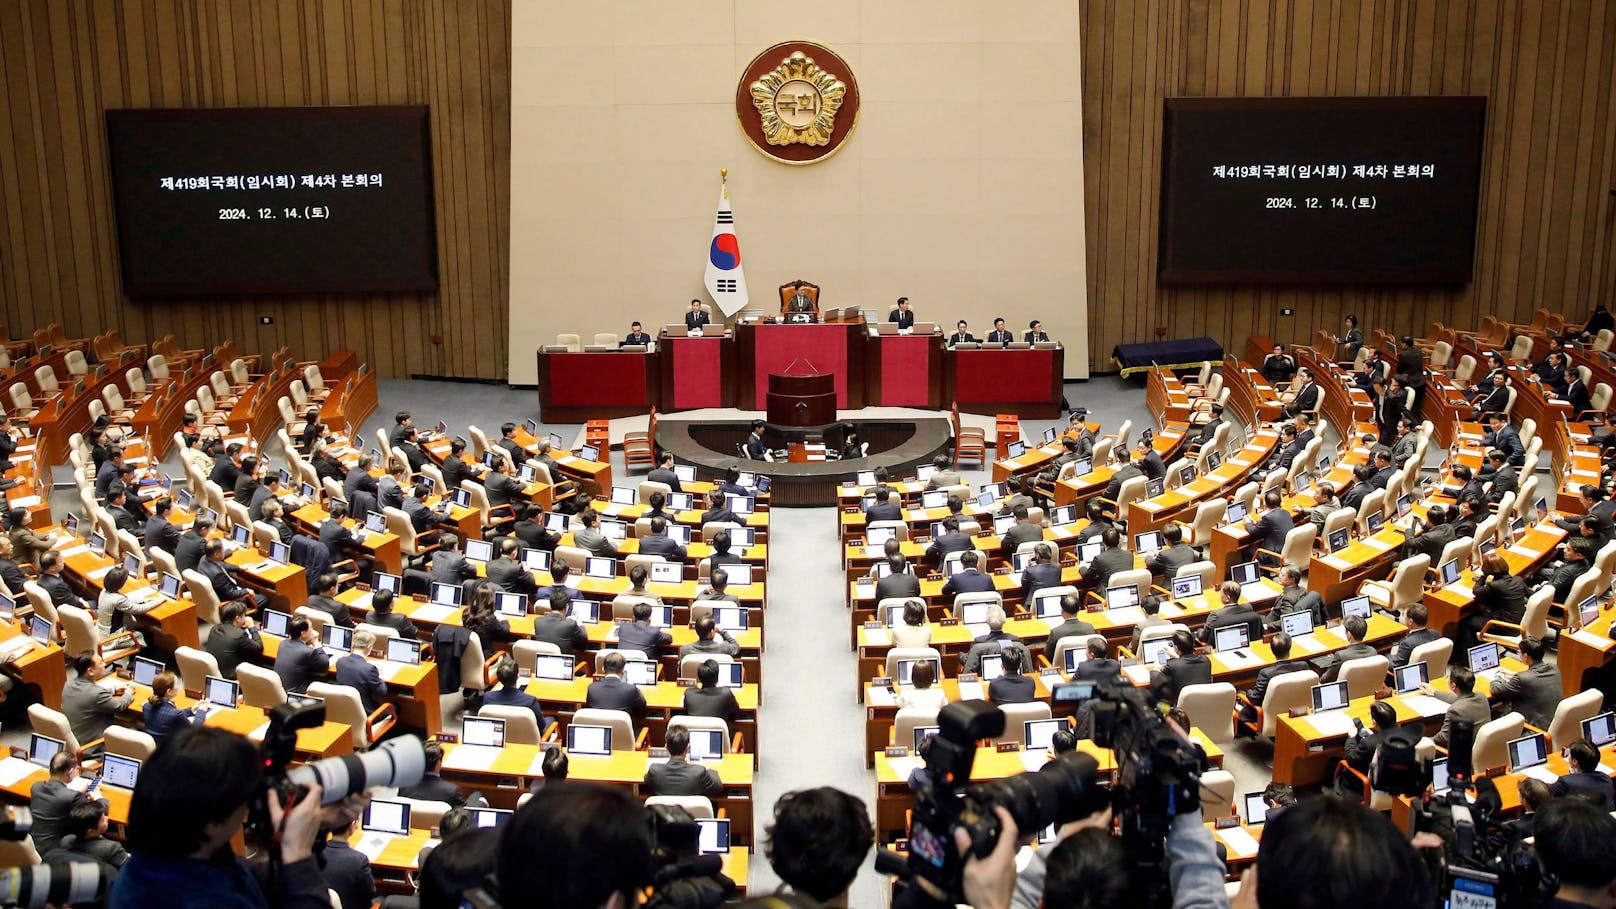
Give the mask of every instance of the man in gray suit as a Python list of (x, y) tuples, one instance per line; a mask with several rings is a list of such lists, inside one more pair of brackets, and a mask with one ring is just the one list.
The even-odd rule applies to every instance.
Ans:
[(1044, 648), (1045, 656), (1053, 662), (1060, 641), (1067, 636), (1089, 637), (1095, 634), (1093, 625), (1078, 618), (1083, 608), (1080, 595), (1068, 593), (1061, 598), (1060, 605), (1062, 623), (1051, 629)]
[(1016, 523), (1006, 530), (1002, 537), (1001, 550), (1009, 555), (1014, 553), (1021, 544), (1043, 540), (1044, 530), (1041, 524), (1028, 520), (1029, 510), (1027, 505), (1018, 503), (1011, 512), (1016, 519)]
[(1199, 553), (1191, 546), (1183, 542), (1183, 527), (1176, 523), (1170, 523), (1162, 530), (1163, 548), (1155, 553), (1146, 557), (1145, 565), (1153, 574), (1171, 580), (1180, 568), (1199, 560)]
[(602, 676), (590, 684), (586, 692), (585, 708), (619, 710), (628, 713), (637, 727), (643, 724), (646, 708), (645, 696), (636, 686), (628, 684), (623, 677), (626, 661), (621, 652), (610, 652), (601, 659)]
[(102, 737), (118, 715), (132, 703), (134, 692), (133, 685), (102, 686), (96, 683), (109, 673), (99, 653), (89, 652), (72, 656), (69, 662), (76, 675), (67, 682), (62, 694), (62, 711), (69, 723), (74, 736), (87, 753), (100, 753), (103, 748), (99, 745), (88, 749), (87, 744)]
[(934, 490), (946, 487), (964, 485), (959, 473), (952, 467), (952, 461), (948, 454), (939, 454), (934, 458), (933, 465), (936, 470), (925, 486), (925, 490)]
[(967, 653), (962, 658), (962, 671), (971, 673), (980, 672), (982, 656), (990, 654), (997, 654), (1007, 649), (1019, 649), (1022, 653), (1022, 666), (1032, 665), (1031, 658), (1024, 645), (1015, 636), (1003, 631), (1006, 618), (1003, 608), (993, 605), (988, 611), (988, 633), (977, 637)]
[(651, 470), (646, 477), (646, 481), (660, 483), (667, 485), (671, 492), (683, 492), (680, 481), (674, 469), (675, 465), (675, 459), (671, 453), (665, 452), (660, 456), (659, 466)]
[(588, 647), (587, 633), (578, 622), (567, 614), (571, 596), (567, 588), (558, 585), (550, 590), (549, 596), (533, 599), (533, 608), (535, 615), (533, 636), (535, 640), (553, 644), (564, 654), (574, 654)]
[(1322, 683), (1331, 683), (1337, 681), (1342, 666), (1346, 661), (1378, 655), (1376, 649), (1363, 641), (1367, 634), (1367, 622), (1359, 616), (1346, 618), (1342, 625), (1348, 644), (1334, 655), (1332, 662), (1321, 678)]
[(738, 644), (730, 634), (718, 627), (711, 613), (696, 620), (693, 625), (697, 640), (680, 648), (679, 655), (681, 660), (693, 654), (722, 654), (734, 657), (739, 653)]
[(1114, 527), (1105, 530), (1100, 536), (1105, 548), (1082, 572), (1083, 580), (1091, 584), (1098, 590), (1104, 590), (1113, 574), (1133, 569), (1133, 552), (1121, 548), (1121, 533)]
[(996, 588), (992, 577), (978, 570), (980, 554), (974, 549), (963, 552), (960, 559), (961, 568), (944, 585), (942, 593), (946, 599), (962, 593), (991, 592)]
[(488, 581), (500, 590), (506, 592), (516, 592), (532, 597), (538, 589), (532, 572), (517, 560), (517, 554), (520, 547), (519, 541), (512, 537), (504, 537), (500, 543), (498, 557), (486, 564), (486, 573)]
[[(68, 831), (69, 816), (73, 806), (87, 796), (69, 786), (78, 774), (78, 762), (71, 750), (63, 749), (51, 757), (48, 768), (49, 778), (33, 785), (30, 794), (29, 808), (32, 814), (32, 835), (34, 847), (41, 855), (57, 848), (61, 839)], [(106, 799), (99, 799), (102, 804), (106, 805)]]
[(689, 743), (689, 734), (684, 726), (672, 726), (667, 730), (665, 742), (670, 758), (664, 763), (651, 763), (643, 779), (650, 794), (668, 796), (705, 796), (711, 800), (723, 795), (723, 787), (717, 772), (711, 768), (691, 763), (685, 759)]
[(650, 531), (647, 536), (640, 538), (638, 552), (643, 555), (661, 556), (671, 562), (683, 562), (687, 556), (687, 549), (667, 534), (668, 519), (660, 516), (651, 517), (649, 524)]
[(578, 528), (573, 532), (575, 546), (582, 548), (597, 556), (615, 557), (619, 554), (616, 545), (598, 529), (599, 514), (591, 508), (587, 508), (578, 514)]
[(1451, 722), (1455, 717), (1468, 721), (1477, 728), (1491, 719), (1490, 710), (1486, 697), (1474, 691), (1475, 677), (1471, 669), (1453, 664), (1449, 669), (1448, 676), (1450, 691), (1438, 691), (1427, 685), (1421, 685), (1421, 693), (1435, 697), (1450, 704), (1442, 725), (1434, 740), (1438, 746), (1447, 746), (1449, 739)]
[(1521, 713), (1526, 723), (1540, 729), (1548, 729), (1562, 696), (1562, 682), (1559, 670), (1544, 660), (1545, 647), (1541, 639), (1531, 636), (1521, 638), (1519, 655), (1528, 668), (1520, 673), (1499, 673), (1491, 685), (1491, 696), (1500, 701), (1510, 710)]

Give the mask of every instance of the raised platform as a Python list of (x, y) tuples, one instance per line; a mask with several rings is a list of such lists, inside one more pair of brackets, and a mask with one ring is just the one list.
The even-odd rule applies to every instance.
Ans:
[[(807, 463), (763, 462), (746, 459), (737, 448), (750, 431), (750, 421), (693, 421), (666, 416), (658, 420), (656, 445), (673, 454), (677, 462), (696, 465), (703, 474), (721, 475), (731, 465), (771, 479), (770, 506), (798, 507), (835, 505), (839, 483), (853, 479), (858, 472), (885, 468), (892, 477), (911, 476), (919, 465), (929, 463), (937, 454), (951, 450), (952, 440), (948, 418), (843, 420), (855, 424), (861, 439), (869, 444), (869, 453), (865, 458)], [(790, 442), (820, 438), (825, 427), (787, 427), (768, 425), (763, 438), (771, 449), (785, 448)], [(828, 433), (839, 439), (838, 423), (830, 425)]]

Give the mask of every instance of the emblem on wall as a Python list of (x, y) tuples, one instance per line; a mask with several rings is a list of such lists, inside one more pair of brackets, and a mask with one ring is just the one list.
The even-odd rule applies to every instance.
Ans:
[(830, 156), (849, 138), (856, 124), (859, 96), (855, 78), (845, 61), (827, 47), (809, 42), (795, 41), (775, 45), (757, 55), (742, 74), (737, 90), (736, 107), (739, 124), (753, 146), (765, 155), (786, 164), (809, 164)]

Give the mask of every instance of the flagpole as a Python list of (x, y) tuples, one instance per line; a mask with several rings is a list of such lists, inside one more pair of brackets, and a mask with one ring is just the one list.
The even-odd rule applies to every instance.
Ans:
[(727, 198), (727, 168), (721, 168), (721, 174), (722, 192), (725, 198)]

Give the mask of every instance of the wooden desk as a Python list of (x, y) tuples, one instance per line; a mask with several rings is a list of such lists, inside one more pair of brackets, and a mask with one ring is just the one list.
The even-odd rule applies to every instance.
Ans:
[[(377, 666), (380, 675), (387, 686), (400, 723), (406, 728), (423, 732), (428, 738), (443, 731), (439, 684), (439, 670), (436, 662), (427, 659), (414, 666), (372, 658), (371, 662)], [(260, 637), (264, 648), (261, 657), (253, 662), (268, 667), (273, 667), (283, 638), (260, 631)], [(333, 657), (329, 662), (329, 667), (333, 673), (337, 658)]]
[[(360, 554), (373, 562), (376, 570), (393, 574), (401, 574), (403, 565), (400, 539), (396, 534), (385, 532), (377, 534), (368, 534), (359, 548)], [(324, 506), (316, 502), (304, 506), (291, 513), (291, 517), (303, 531), (317, 537), (320, 528), (331, 516)], [(350, 529), (361, 527), (363, 523), (352, 518), (345, 518), (342, 524)]]
[(271, 605), (290, 612), (306, 603), (308, 594), (306, 571), (303, 567), (295, 564), (270, 564), (260, 570), (254, 567), (270, 561), (253, 547), (242, 546), (227, 556), (226, 562), (237, 567), (246, 585), (265, 593), (270, 597)]
[[(587, 689), (594, 679), (584, 676), (565, 681), (538, 679), (529, 679), (524, 690), (544, 703), (555, 705), (560, 732), (564, 733), (575, 711), (586, 703)], [(656, 685), (639, 687), (647, 702), (646, 727), (649, 731), (648, 741), (655, 746), (661, 746), (668, 719), (676, 715), (682, 715), (684, 694), (688, 689), (675, 681), (659, 681)], [(741, 712), (730, 734), (740, 733), (746, 749), (756, 762), (760, 752), (758, 734), (757, 711), (761, 698), (760, 685), (750, 682), (733, 691)]]
[[(59, 644), (40, 645), (36, 643), (33, 648), (5, 667), (5, 672), (15, 678), (22, 689), (11, 696), (38, 700), (46, 706), (59, 711), (66, 682), (65, 655)], [(14, 623), (0, 620), (0, 643), (27, 634), (26, 629)]]

